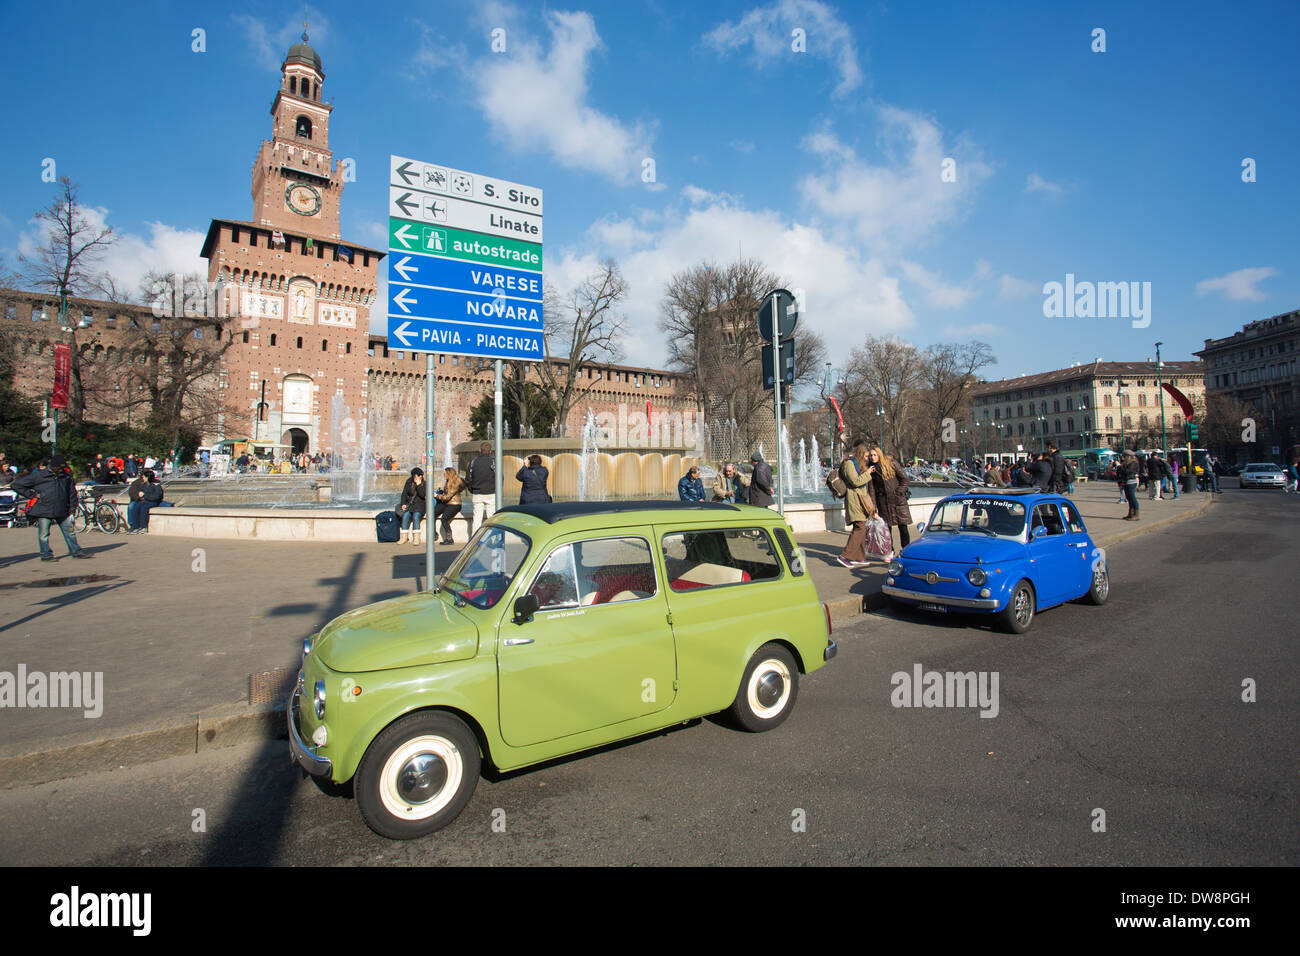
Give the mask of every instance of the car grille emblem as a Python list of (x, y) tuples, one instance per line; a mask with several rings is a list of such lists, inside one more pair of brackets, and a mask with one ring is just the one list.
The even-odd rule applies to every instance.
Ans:
[(928, 583), (932, 585), (937, 582), (939, 577), (937, 573), (933, 570), (926, 573), (925, 579)]

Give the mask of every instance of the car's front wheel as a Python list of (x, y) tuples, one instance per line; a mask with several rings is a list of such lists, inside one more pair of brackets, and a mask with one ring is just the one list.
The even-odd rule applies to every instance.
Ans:
[(1088, 592), (1084, 596), (1087, 602), (1094, 605), (1101, 605), (1106, 602), (1109, 592), (1108, 570), (1104, 563), (1099, 561), (1094, 568)]
[(798, 667), (790, 651), (780, 644), (770, 643), (759, 648), (746, 666), (738, 692), (728, 712), (734, 721), (743, 729), (750, 732), (762, 732), (777, 727), (787, 718), (797, 699), (798, 685)]
[(378, 834), (393, 839), (409, 839), (429, 834), (451, 823), (466, 806), (476, 787), (480, 770), (478, 741), (464, 722), (449, 713), (421, 712), (402, 718), (381, 732), (370, 745), (358, 768), (354, 788), (358, 807), (366, 824)]
[(1035, 614), (1036, 600), (1032, 585), (1026, 580), (1021, 580), (1012, 591), (1006, 607), (999, 615), (999, 623), (1005, 631), (1018, 634), (1025, 633), (1029, 628)]

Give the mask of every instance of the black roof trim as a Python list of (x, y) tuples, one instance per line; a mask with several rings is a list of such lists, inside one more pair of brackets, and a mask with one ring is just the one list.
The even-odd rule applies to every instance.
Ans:
[(741, 508), (735, 505), (719, 502), (686, 502), (670, 500), (650, 500), (644, 501), (588, 502), (570, 502), (532, 505), (512, 505), (501, 508), (496, 513), (520, 513), (535, 517), (552, 524), (566, 519), (593, 515), (651, 511), (724, 512), (741, 512)]

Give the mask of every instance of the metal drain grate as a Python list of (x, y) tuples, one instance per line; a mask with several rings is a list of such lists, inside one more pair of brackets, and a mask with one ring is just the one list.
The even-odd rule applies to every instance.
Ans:
[(249, 705), (255, 705), (286, 700), (292, 689), (294, 673), (283, 667), (249, 675)]

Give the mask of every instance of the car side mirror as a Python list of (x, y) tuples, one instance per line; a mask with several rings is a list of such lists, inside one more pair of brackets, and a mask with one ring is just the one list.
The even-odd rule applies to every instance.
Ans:
[(917, 522), (916, 527), (919, 534), (923, 534), (925, 530), (926, 526), (926, 522)]
[(1031, 528), (1030, 537), (1032, 541), (1045, 534), (1047, 530), (1045, 526), (1042, 525)]
[(530, 622), (540, 607), (539, 598), (533, 594), (527, 594), (517, 598), (514, 604), (514, 614), (513, 623), (520, 624)]

